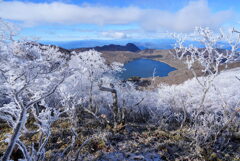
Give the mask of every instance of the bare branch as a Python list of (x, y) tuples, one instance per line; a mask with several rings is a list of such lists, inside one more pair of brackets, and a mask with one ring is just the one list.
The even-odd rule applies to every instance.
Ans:
[(19, 146), (23, 153), (25, 158), (27, 161), (31, 161), (31, 159), (26, 147), (23, 142), (22, 142), (19, 140), (16, 141), (16, 142)]
[(26, 106), (27, 110), (29, 108), (34, 104), (49, 96), (54, 93), (60, 84), (65, 80), (65, 76), (64, 76), (61, 81), (56, 84), (49, 92), (45, 92), (47, 93), (45, 94), (39, 98), (31, 102), (27, 105)]
[(240, 31), (239, 31), (234, 28), (233, 28), (232, 32), (239, 33), (240, 35)]
[(236, 75), (236, 77), (240, 82), (240, 77), (239, 79)]

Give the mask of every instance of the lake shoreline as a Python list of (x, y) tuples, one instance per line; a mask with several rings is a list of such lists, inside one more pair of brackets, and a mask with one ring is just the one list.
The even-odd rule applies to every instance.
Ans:
[[(173, 49), (146, 49), (138, 52), (122, 51), (101, 51), (102, 55), (101, 56), (105, 59), (107, 64), (110, 64), (114, 62), (118, 62), (124, 64), (137, 59), (144, 58), (161, 62), (166, 64), (176, 69), (176, 70), (169, 72), (167, 76), (163, 77), (155, 77), (154, 81), (149, 88), (154, 88), (162, 84), (173, 85), (177, 85), (182, 83), (189, 79), (191, 79), (194, 77), (191, 71), (187, 69), (187, 66), (183, 61), (176, 58), (169, 52), (172, 51), (173, 53)], [(200, 65), (196, 64), (194, 64), (194, 69), (199, 77), (200, 76), (202, 75), (201, 69), (202, 70)], [(231, 69), (231, 68), (240, 67), (240, 63), (236, 63), (234, 64), (230, 64), (228, 68)], [(146, 80), (151, 81), (152, 77), (147, 77), (149, 78), (141, 78), (142, 80)]]
[[(162, 84), (173, 85), (177, 85), (182, 83), (194, 77), (193, 73), (188, 69), (186, 64), (181, 60), (177, 59), (174, 55), (169, 52), (172, 50), (166, 49), (162, 49), (160, 50), (155, 49), (149, 50), (143, 50), (137, 53), (132, 53), (136, 56), (125, 59), (124, 64), (137, 59), (144, 58), (161, 62), (166, 64), (176, 69), (176, 70), (169, 72), (167, 76), (162, 77), (156, 76), (154, 80), (150, 86), (147, 88), (153, 89), (158, 86)], [(198, 77), (202, 75), (202, 67), (198, 64), (194, 63), (193, 67)], [(227, 70), (233, 68), (240, 67), (240, 63), (238, 62), (239, 63), (229, 64)], [(140, 78), (143, 80), (147, 80), (151, 81), (153, 77), (150, 77), (146, 78)], [(224, 67), (220, 67), (220, 71), (225, 70), (225, 68)]]
[[(187, 80), (191, 79), (194, 77), (193, 73), (189, 70), (183, 60), (180, 60), (175, 57), (169, 52), (172, 50), (154, 50), (153, 55), (163, 55), (161, 56), (163, 57), (154, 59), (155, 60), (163, 62), (167, 64), (172, 67), (176, 68), (177, 69), (173, 71), (168, 73), (168, 76), (164, 77), (155, 77), (155, 81), (153, 82), (149, 88), (153, 89), (158, 86), (162, 84), (172, 85), (176, 85), (181, 84)], [(226, 66), (220, 66), (219, 69), (220, 71), (227, 70), (235, 68), (240, 67), (240, 62), (236, 62), (236, 63), (229, 64), (227, 68), (224, 67)], [(193, 63), (193, 68), (196, 73), (197, 76), (202, 76), (202, 66), (196, 63), (194, 65)], [(153, 78), (143, 78), (143, 80), (150, 80)]]
[(121, 73), (120, 76), (122, 78), (125, 80), (127, 80), (130, 78), (134, 77), (138, 77), (145, 78), (152, 77), (153, 75), (161, 77), (165, 77), (169, 75), (169, 72), (175, 71), (177, 69), (163, 62), (152, 59), (151, 59), (148, 57), (143, 57), (141, 58), (140, 58), (130, 61), (129, 62), (124, 64), (124, 68), (127, 69)]
[[(187, 68), (186, 64), (183, 63), (183, 61), (179, 60), (173, 56), (170, 52), (170, 50), (165, 49), (161, 50), (157, 50), (151, 50), (151, 52), (149, 52), (144, 50), (138, 53), (144, 58), (145, 57), (151, 58), (150, 59), (164, 63), (175, 69), (174, 71), (169, 72), (167, 76), (162, 77), (156, 76), (151, 88), (153, 87), (153, 88), (161, 84), (166, 84), (171, 85), (176, 84), (180, 84), (182, 83), (193, 76), (191, 72), (187, 70)], [(150, 78), (141, 78), (144, 80), (152, 80), (152, 77), (148, 77)]]
[[(148, 49), (146, 50), (142, 50), (138, 52), (115, 51), (109, 52), (111, 51), (104, 51), (100, 53), (102, 53), (102, 57), (105, 59), (108, 64), (110, 64), (114, 62), (118, 62), (124, 64), (128, 63), (137, 59), (144, 58), (161, 62), (166, 64), (176, 69), (177, 70), (172, 71), (168, 73), (168, 76), (162, 77), (155, 77), (155, 81), (153, 85), (155, 87), (162, 83), (171, 85), (174, 84), (180, 84), (190, 78), (192, 78), (192, 73), (188, 71), (186, 65), (181, 61), (175, 58), (170, 52), (170, 50), (166, 49), (156, 50), (158, 49)], [(153, 78), (151, 77), (147, 78), (141, 78), (144, 80), (149, 80)]]

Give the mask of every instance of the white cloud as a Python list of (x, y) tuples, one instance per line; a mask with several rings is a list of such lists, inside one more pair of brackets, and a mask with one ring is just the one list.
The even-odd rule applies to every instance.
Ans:
[[(189, 2), (189, 4), (180, 10), (174, 13), (164, 11), (156, 10), (148, 11), (145, 15), (145, 21), (142, 21), (142, 25), (145, 29), (150, 30), (158, 30), (159, 28), (163, 28), (172, 31), (178, 31), (182, 32), (191, 31), (197, 26), (206, 26), (214, 28), (218, 27), (228, 20), (233, 15), (232, 11), (228, 10), (215, 13), (211, 12), (211, 11), (206, 0), (198, 0), (200, 1), (195, 1)], [(151, 15), (155, 15), (156, 16), (151, 16)]]
[[(0, 17), (7, 19), (19, 21), (26, 25), (58, 24), (70, 25), (73, 24), (95, 24), (99, 25), (114, 24), (128, 24), (133, 23), (140, 24), (141, 27), (146, 30), (155, 31), (167, 30), (174, 31), (188, 31), (192, 30), (196, 26), (202, 26), (217, 27), (226, 21), (231, 15), (231, 11), (225, 11), (213, 13), (208, 6), (207, 1), (203, 0), (195, 1), (191, 2), (180, 10), (174, 13), (166, 11), (159, 10), (143, 9), (136, 7), (114, 8), (103, 6), (94, 6), (84, 5), (80, 6), (72, 4), (68, 4), (60, 2), (46, 3), (35, 3), (15, 1), (0, 1)], [(121, 37), (121, 33), (109, 33), (109, 36), (117, 36)]]
[(120, 39), (122, 39), (129, 38), (129, 37), (126, 33), (122, 32), (108, 31), (110, 32), (102, 32), (101, 35), (107, 38)]
[(67, 4), (59, 2), (47, 3), (34, 3), (26, 2), (13, 1), (9, 2), (0, 2), (0, 17), (7, 19), (22, 21), (26, 24), (31, 25), (35, 25), (47, 23), (68, 24), (75, 24), (82, 23), (103, 25), (108, 24), (126, 24), (138, 20), (141, 14), (140, 9), (134, 7), (122, 8), (113, 8), (101, 6), (93, 7), (95, 6), (79, 6), (71, 4)]

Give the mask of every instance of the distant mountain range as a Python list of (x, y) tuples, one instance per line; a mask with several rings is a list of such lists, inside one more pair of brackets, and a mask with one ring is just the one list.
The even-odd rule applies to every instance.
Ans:
[[(133, 40), (127, 40), (123, 39), (125, 40), (88, 40), (68, 41), (40, 41), (40, 43), (47, 45), (55, 45), (63, 48), (68, 50), (77, 49), (80, 51), (85, 51), (90, 49), (94, 49), (98, 51), (135, 51), (147, 49), (173, 49), (176, 42), (174, 39), (153, 39)], [(199, 48), (204, 48), (204, 46), (201, 42), (195, 41), (186, 41), (183, 45), (187, 46), (191, 44)], [(219, 42), (218, 44), (219, 48), (226, 49), (230, 49), (229, 45), (223, 42)]]
[[(48, 44), (55, 45), (61, 47), (65, 49), (70, 49), (87, 48), (87, 49), (91, 48), (102, 47), (98, 49), (101, 50), (105, 48), (116, 48), (114, 49), (120, 48), (116, 45), (123, 46), (125, 46), (125, 44), (135, 44), (136, 47), (142, 50), (145, 49), (172, 49), (177, 41), (173, 39), (150, 39), (130, 40), (124, 39), (122, 40), (88, 40), (68, 41), (40, 41), (40, 43), (48, 45)], [(187, 41), (183, 44), (187, 46), (191, 44), (199, 48), (204, 48), (204, 46), (201, 42), (193, 41)], [(219, 47), (217, 48), (230, 49), (229, 45), (223, 42), (218, 42)], [(112, 47), (111, 46), (111, 44), (115, 44), (116, 46)], [(121, 50), (126, 51), (124, 49), (120, 47)]]
[(137, 52), (141, 50), (142, 49), (139, 49), (136, 45), (132, 43), (129, 43), (125, 45), (117, 45), (113, 44), (101, 46), (92, 47), (84, 48), (80, 48), (72, 49), (70, 50), (79, 51), (77, 52), (82, 51), (86, 51), (92, 49), (93, 49), (100, 52), (103, 51), (124, 51)]
[(98, 46), (102, 46), (114, 44), (116, 45), (120, 45), (122, 46), (129, 43), (131, 44), (135, 44), (138, 48), (142, 50), (145, 49), (169, 49), (173, 48), (174, 44), (175, 44), (175, 40), (171, 39), (153, 39), (135, 40), (129, 40), (125, 39), (123, 40), (87, 40), (69, 41), (40, 41), (40, 43), (46, 44), (50, 44), (62, 47), (63, 48), (67, 49), (86, 48), (92, 48)]

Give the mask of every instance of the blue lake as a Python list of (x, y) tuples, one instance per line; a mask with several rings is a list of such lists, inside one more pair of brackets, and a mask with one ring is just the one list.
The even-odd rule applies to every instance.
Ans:
[(149, 59), (141, 58), (129, 62), (124, 65), (124, 67), (126, 70), (120, 74), (120, 78), (125, 79), (127, 79), (134, 76), (138, 76), (143, 78), (152, 77), (153, 75), (154, 69), (155, 71), (155, 76), (164, 77), (164, 76), (168, 76), (168, 73), (173, 71), (177, 69), (175, 68), (174, 68), (165, 63)]

